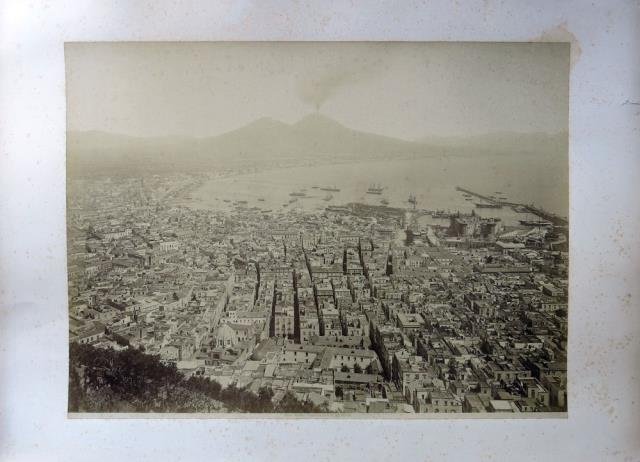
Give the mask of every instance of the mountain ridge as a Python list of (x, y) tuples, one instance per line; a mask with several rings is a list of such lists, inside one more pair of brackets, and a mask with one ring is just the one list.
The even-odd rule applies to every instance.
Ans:
[(291, 124), (269, 117), (261, 117), (243, 126), (218, 135), (203, 137), (172, 135), (145, 137), (111, 133), (97, 130), (67, 132), (67, 163), (69, 174), (109, 174), (116, 170), (143, 173), (153, 171), (199, 171), (233, 167), (239, 165), (265, 166), (269, 164), (307, 159), (318, 161), (340, 158), (359, 159), (378, 159), (393, 156), (423, 156), (449, 154), (469, 155), (483, 152), (506, 153), (511, 152), (562, 151), (564, 135), (526, 134), (502, 134), (470, 137), (429, 137), (412, 141), (352, 129), (331, 118), (318, 113), (312, 113)]

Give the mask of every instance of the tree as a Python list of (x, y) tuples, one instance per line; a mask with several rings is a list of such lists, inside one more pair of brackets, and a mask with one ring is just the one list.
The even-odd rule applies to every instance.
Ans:
[(343, 390), (341, 386), (336, 386), (335, 391), (335, 396), (338, 398), (342, 399), (344, 394)]
[(365, 372), (368, 374), (377, 374), (379, 373), (379, 369), (376, 362), (374, 361), (373, 361), (369, 363), (365, 369)]
[(278, 404), (275, 409), (276, 412), (289, 413), (309, 413), (322, 412), (322, 410), (310, 402), (304, 401), (306, 402), (299, 401), (291, 391), (287, 391), (282, 399)]
[(341, 370), (341, 372), (349, 372), (350, 370), (347, 365), (342, 365)]
[(457, 380), (457, 369), (454, 363), (455, 362), (450, 362), (449, 365), (448, 372), (449, 376), (455, 380), (456, 378)]
[(363, 372), (362, 367), (358, 364), (356, 363), (354, 366), (354, 372), (357, 373), (361, 373)]
[(272, 401), (274, 394), (273, 389), (266, 387), (260, 387), (258, 394), (258, 408), (255, 412), (273, 412), (273, 405)]
[(80, 378), (75, 368), (71, 366), (69, 368), (69, 387), (68, 392), (69, 396), (68, 403), (68, 410), (71, 412), (76, 412), (80, 411), (81, 398), (82, 394), (82, 388), (80, 382)]
[(111, 333), (110, 335), (113, 340), (119, 345), (121, 346), (128, 347), (130, 346), (130, 342), (129, 339), (119, 334), (115, 333)]
[(493, 352), (493, 347), (489, 341), (485, 338), (483, 338), (480, 344), (480, 349), (483, 354), (487, 355), (491, 355)]
[(173, 364), (165, 365), (157, 356), (146, 354), (137, 349), (130, 348), (121, 351), (71, 343), (69, 353), (69, 411), (105, 412), (199, 412), (217, 410), (223, 405), (232, 412), (323, 412), (321, 408), (310, 402), (302, 402), (289, 392), (277, 407), (273, 402), (274, 391), (267, 387), (260, 388), (257, 393), (232, 384), (223, 390), (218, 382), (199, 376), (184, 377)]

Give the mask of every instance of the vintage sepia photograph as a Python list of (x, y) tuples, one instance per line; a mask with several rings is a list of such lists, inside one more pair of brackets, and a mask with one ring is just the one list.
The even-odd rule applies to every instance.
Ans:
[(372, 417), (471, 417), (565, 416), (567, 411), (567, 364), (569, 240), (569, 43), (397, 42), (73, 42), (65, 44), (67, 119), (67, 239), (69, 342), (68, 413), (202, 414), (227, 417), (236, 414)]

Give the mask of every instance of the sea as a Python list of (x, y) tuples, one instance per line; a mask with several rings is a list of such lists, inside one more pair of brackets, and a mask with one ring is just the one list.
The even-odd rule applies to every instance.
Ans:
[[(456, 186), (511, 202), (535, 205), (564, 217), (568, 216), (568, 173), (560, 159), (542, 159), (536, 156), (483, 155), (479, 156), (441, 156), (408, 159), (340, 162), (342, 163), (269, 168), (264, 170), (209, 178), (182, 203), (191, 207), (222, 211), (231, 210), (239, 205), (277, 212), (289, 210), (321, 211), (329, 205), (342, 205), (353, 202), (382, 206), (384, 199), (389, 207), (411, 208), (408, 198), (415, 195), (417, 209), (469, 213), (473, 210), (480, 216), (500, 218), (506, 226), (516, 225), (520, 219), (531, 220), (537, 218), (529, 213), (519, 213), (509, 206), (501, 209), (477, 208), (474, 204), (484, 202), (476, 197), (466, 197)], [(366, 193), (371, 186), (383, 188), (381, 194)], [(340, 191), (325, 191), (320, 188), (334, 188)], [(430, 216), (423, 218), (424, 224), (429, 224)], [(434, 224), (441, 219), (432, 219)]]

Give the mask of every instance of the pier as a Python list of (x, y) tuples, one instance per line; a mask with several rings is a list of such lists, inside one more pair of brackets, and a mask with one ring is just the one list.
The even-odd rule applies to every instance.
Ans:
[(463, 188), (457, 185), (456, 190), (479, 198), (491, 204), (498, 205), (507, 205), (507, 203), (503, 203), (489, 197)]
[(525, 208), (528, 212), (536, 215), (550, 222), (555, 226), (560, 227), (568, 227), (568, 220), (555, 214), (548, 212), (541, 208), (537, 207), (533, 205), (521, 204), (517, 204)]
[(456, 190), (479, 198), (492, 204), (497, 205), (514, 207), (519, 206), (526, 210), (527, 212), (535, 215), (547, 221), (551, 222), (554, 226), (563, 227), (568, 227), (568, 220), (555, 214), (548, 212), (543, 209), (532, 204), (522, 204), (513, 202), (496, 200), (473, 191), (457, 186), (456, 185)]

